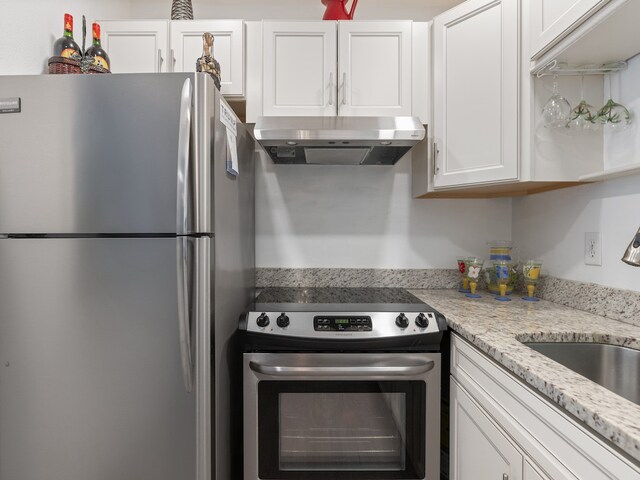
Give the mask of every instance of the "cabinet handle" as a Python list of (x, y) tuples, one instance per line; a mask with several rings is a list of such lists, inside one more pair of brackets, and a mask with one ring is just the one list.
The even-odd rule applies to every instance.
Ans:
[(433, 145), (432, 158), (434, 175), (439, 173), (439, 168), (437, 165), (437, 159), (439, 152), (437, 142), (434, 142)]
[(163, 61), (161, 49), (158, 49), (157, 58), (157, 72), (160, 73), (162, 68)]
[(343, 72), (343, 77), (342, 88), (343, 92), (342, 101), (342, 105), (346, 105), (347, 104), (346, 99), (346, 80), (347, 76), (346, 72)]
[(507, 474), (503, 474), (502, 479), (503, 480), (509, 480), (509, 475)]
[(329, 84), (329, 96), (330, 94), (329, 101), (329, 105), (332, 106), (334, 105), (334, 95), (333, 78), (333, 74), (331, 71), (330, 75)]
[(175, 71), (176, 59), (174, 49), (171, 49), (170, 51), (172, 62), (172, 71)]

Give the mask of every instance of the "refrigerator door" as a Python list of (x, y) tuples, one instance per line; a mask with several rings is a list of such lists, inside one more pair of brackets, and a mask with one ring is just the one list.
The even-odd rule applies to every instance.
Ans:
[(0, 76), (0, 105), (20, 105), (15, 111), (0, 114), (0, 234), (62, 234), (66, 235), (125, 234), (141, 235), (211, 233), (210, 200), (211, 124), (215, 114), (213, 106), (215, 86), (207, 74), (186, 74)]
[[(211, 268), (211, 239), (154, 238), (155, 239), (0, 239), (0, 430), (0, 480), (102, 480), (127, 479), (146, 480), (209, 480), (211, 457), (210, 426), (210, 309), (208, 273)], [(185, 389), (182, 345), (180, 339), (178, 287), (184, 275), (177, 263), (185, 240), (188, 260), (185, 271), (187, 286), (187, 324), (193, 371), (193, 394)]]

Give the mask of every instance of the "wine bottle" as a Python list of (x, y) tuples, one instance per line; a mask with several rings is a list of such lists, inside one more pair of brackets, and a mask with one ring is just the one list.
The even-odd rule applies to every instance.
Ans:
[(87, 49), (85, 53), (85, 57), (93, 57), (93, 65), (99, 66), (105, 69), (110, 70), (110, 60), (108, 55), (106, 51), (102, 48), (100, 35), (101, 37), (100, 25), (97, 23), (92, 23), (92, 29), (93, 39), (92, 46)]
[(64, 35), (54, 43), (54, 56), (70, 58), (77, 60), (81, 60), (81, 50), (77, 43), (74, 41), (73, 34), (73, 15), (66, 13), (64, 16)]

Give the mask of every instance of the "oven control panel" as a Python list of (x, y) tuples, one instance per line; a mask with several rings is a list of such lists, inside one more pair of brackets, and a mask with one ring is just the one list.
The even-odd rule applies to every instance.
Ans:
[(336, 331), (340, 332), (345, 331), (372, 331), (373, 327), (371, 316), (360, 316), (356, 315), (350, 316), (324, 316), (314, 316), (314, 331)]

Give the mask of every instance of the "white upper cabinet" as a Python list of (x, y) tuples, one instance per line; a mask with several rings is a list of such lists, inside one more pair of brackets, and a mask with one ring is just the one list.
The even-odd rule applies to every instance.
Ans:
[(412, 21), (390, 21), (378, 22), (340, 21), (338, 28), (338, 48), (339, 96), (340, 100), (339, 114), (346, 116), (395, 116), (412, 114), (411, 81), (412, 67), (411, 63)]
[(144, 20), (131, 21), (127, 20), (108, 21), (99, 21), (102, 31), (102, 43), (111, 60), (111, 72), (116, 73), (154, 73), (171, 71), (168, 59), (168, 21)]
[[(451, 379), (451, 469), (450, 474), (452, 480), (478, 480), (482, 479), (509, 480), (522, 480), (523, 464), (523, 457), (510, 441), (492, 422), (489, 418), (474, 402), (455, 381)], [(535, 480), (534, 476), (526, 480)]]
[(214, 35), (214, 56), (220, 64), (222, 77), (221, 92), (228, 96), (244, 96), (244, 60), (245, 56), (244, 39), (244, 22), (240, 20), (195, 20), (179, 21), (157, 20), (105, 20), (100, 22), (103, 34), (103, 44), (111, 59), (113, 73), (195, 72), (197, 59), (202, 55), (203, 48), (202, 35), (207, 31)]
[(478, 185), (518, 179), (519, 152), (518, 142), (519, 128), (519, 71), (518, 0), (469, 0), (434, 18), (434, 106), (433, 133), (435, 145), (433, 185), (437, 188), (465, 185)]
[(265, 21), (263, 25), (263, 116), (333, 116), (337, 114), (337, 22), (299, 22), (270, 22)]
[(412, 21), (406, 21), (288, 21), (284, 22), (264, 21), (263, 26), (263, 51), (262, 74), (263, 79), (262, 114), (266, 116), (294, 116), (298, 115), (315, 116), (395, 116), (412, 114)]
[(174, 72), (191, 72), (195, 71), (197, 59), (202, 55), (203, 47), (202, 35), (206, 32), (210, 32), (214, 37), (213, 53), (221, 68), (221, 93), (228, 96), (244, 96), (244, 25), (242, 20), (183, 20), (170, 22), (170, 42)]
[(529, 0), (531, 41), (531, 55), (533, 59), (537, 58), (592, 14), (611, 0)]

